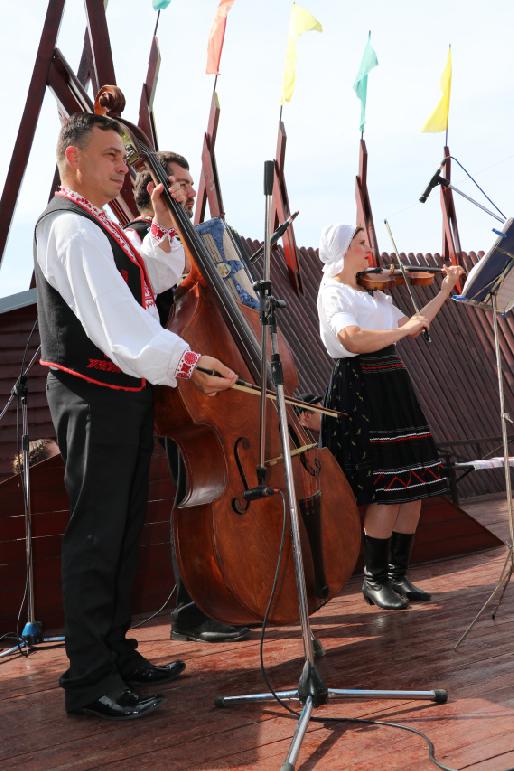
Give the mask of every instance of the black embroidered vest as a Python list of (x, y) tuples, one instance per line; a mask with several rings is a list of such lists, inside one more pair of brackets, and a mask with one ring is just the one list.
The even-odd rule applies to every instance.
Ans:
[[(160, 322), (162, 327), (166, 328), (172, 307), (174, 303), (175, 287), (172, 287), (156, 295), (156, 303)], [(151, 223), (143, 219), (131, 221), (124, 229), (131, 229), (137, 232), (142, 241), (150, 230)]]
[(41, 343), (41, 364), (57, 368), (95, 384), (115, 389), (134, 391), (142, 390), (146, 385), (146, 380), (126, 374), (88, 338), (81, 323), (59, 293), (47, 281), (38, 264), (36, 250), (37, 226), (42, 219), (55, 212), (72, 212), (92, 220), (105, 234), (111, 245), (114, 262), (137, 302), (143, 306), (145, 279), (143, 268), (129, 257), (112, 236), (95, 217), (66, 197), (55, 196), (37, 221), (34, 239), (34, 253), (37, 294), (38, 321)]

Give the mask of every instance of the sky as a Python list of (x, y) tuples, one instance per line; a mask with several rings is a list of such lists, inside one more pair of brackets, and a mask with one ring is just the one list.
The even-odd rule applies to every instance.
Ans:
[[(514, 23), (513, 0), (387, 0), (302, 0), (301, 4), (322, 22), (324, 32), (308, 32), (299, 40), (296, 89), (292, 101), (284, 106), (283, 117), (288, 138), (285, 167), (291, 210), (301, 210), (294, 227), (298, 245), (317, 246), (321, 228), (335, 222), (355, 222), (354, 184), (358, 166), (360, 104), (352, 88), (370, 29), (379, 64), (369, 75), (365, 138), (368, 150), (368, 185), (380, 250), (393, 251), (382, 221), (387, 217), (399, 249), (406, 252), (440, 252), (442, 223), (437, 190), (423, 206), (417, 201), (443, 156), (444, 134), (421, 133), (421, 127), (440, 99), (439, 81), (452, 43), (453, 79), (449, 124), (449, 148), (508, 217), (514, 176), (514, 55), (511, 38)], [(263, 162), (275, 156), (281, 87), (291, 0), (235, 0), (228, 20), (217, 90), (222, 108), (215, 150), (228, 223), (247, 236), (261, 239), (264, 225)], [(213, 76), (205, 75), (206, 45), (218, 0), (172, 0), (167, 10), (161, 12), (158, 37), (162, 57), (155, 106), (160, 149), (174, 150), (188, 157), (194, 178), (199, 179), (202, 143), (212, 96)], [(55, 142), (59, 127), (54, 97), (47, 91), (0, 274), (0, 297), (28, 288), (32, 270), (32, 235), (35, 219), (45, 207), (53, 174)], [(0, 125), (0, 183), (3, 187), (27, 94), (47, 6), (46, 0), (31, 0), (27, 3), (9, 3), (9, 13), (2, 15), (0, 58), (3, 69), (4, 118)], [(137, 122), (141, 86), (146, 74), (150, 44), (156, 19), (151, 0), (108, 0), (107, 15), (117, 81), (128, 101), (124, 116)], [(495, 238), (491, 230), (499, 224), (457, 195), (456, 203), (462, 249), (470, 251), (486, 250)], [(85, 25), (83, 0), (67, 0), (57, 45), (75, 72), (80, 59)], [(489, 207), (486, 200), (460, 169), (454, 167), (452, 183)]]

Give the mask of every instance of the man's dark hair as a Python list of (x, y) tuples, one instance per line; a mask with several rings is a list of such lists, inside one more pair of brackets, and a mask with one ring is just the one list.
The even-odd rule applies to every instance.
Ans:
[[(147, 190), (148, 183), (153, 180), (149, 172), (144, 171), (137, 174), (134, 184), (134, 198), (139, 210), (147, 209), (150, 205), (150, 197)], [(158, 160), (166, 171), (169, 163), (175, 163), (184, 169), (189, 170), (189, 165), (186, 159), (182, 155), (169, 151), (158, 151), (156, 154)]]
[(70, 116), (62, 126), (59, 134), (56, 151), (57, 162), (63, 162), (65, 155), (65, 150), (70, 146), (75, 146), (83, 148), (89, 135), (95, 126), (104, 131), (114, 131), (121, 135), (122, 133), (122, 128), (119, 122), (105, 116), (84, 112), (86, 113), (75, 113)]

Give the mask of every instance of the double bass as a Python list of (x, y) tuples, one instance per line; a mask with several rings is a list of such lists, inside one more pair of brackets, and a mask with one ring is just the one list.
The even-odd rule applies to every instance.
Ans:
[[(154, 421), (156, 434), (172, 438), (180, 447), (186, 474), (186, 492), (173, 514), (173, 534), (180, 573), (188, 592), (204, 613), (227, 623), (239, 625), (259, 623), (266, 613), (273, 584), (277, 584), (267, 616), (272, 623), (289, 623), (298, 620), (298, 604), (291, 536), (286, 526), (285, 482), (283, 464), (277, 461), (282, 454), (277, 410), (267, 410), (266, 456), (268, 460), (266, 485), (284, 493), (247, 502), (242, 493), (256, 484), (256, 469), (259, 464), (259, 401), (245, 393), (232, 389), (207, 398), (188, 381), (180, 381), (175, 389), (163, 386), (154, 386)], [(260, 321), (258, 311), (241, 303), (228, 286), (183, 208), (167, 192), (167, 174), (134, 126), (123, 121), (132, 136), (125, 138), (129, 164), (150, 170), (156, 181), (164, 184), (165, 198), (177, 224), (178, 232), (192, 268), (179, 293), (167, 328), (184, 338), (193, 350), (215, 356), (246, 380), (265, 388), (272, 383), (261, 383)], [(360, 548), (360, 519), (352, 491), (340, 467), (328, 449), (307, 448), (310, 442), (293, 409), (288, 407), (288, 423), (296, 494), (299, 506), (302, 553), (310, 614), (339, 592), (353, 571)], [(286, 393), (292, 394), (299, 383), (291, 352), (281, 336), (280, 347)], [(113, 87), (104, 87), (95, 100), (104, 114), (119, 119)]]

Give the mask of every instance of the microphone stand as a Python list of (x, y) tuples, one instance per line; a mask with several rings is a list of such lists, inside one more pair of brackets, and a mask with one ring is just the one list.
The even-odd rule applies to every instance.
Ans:
[[(273, 233), (271, 237), (271, 246), (275, 245), (279, 239), (286, 231), (292, 223), (297, 216), (299, 215), (299, 211), (296, 211), (286, 219), (283, 223), (279, 224), (277, 228)], [(265, 248), (265, 244), (262, 244), (259, 248), (252, 253), (249, 259), (252, 263), (262, 254)]]
[(419, 200), (421, 203), (425, 203), (429, 196), (432, 189), (433, 189), (439, 185), (448, 189), (456, 193), (501, 223), (501, 224), (505, 224), (506, 220), (500, 217), (489, 209), (450, 183), (448, 179), (441, 177), (440, 172), (446, 160), (445, 158), (438, 170), (431, 179), (426, 189), (420, 197)]
[(30, 486), (29, 459), (28, 397), (27, 375), (39, 353), (41, 347), (38, 347), (26, 369), (19, 377), (11, 391), (10, 397), (0, 416), (0, 420), (8, 410), (15, 397), (21, 406), (22, 420), (22, 445), (23, 467), (22, 479), (25, 527), (27, 577), (26, 581), (27, 611), (28, 617), (21, 634), (19, 643), (0, 653), (1, 658), (21, 651), (21, 645), (25, 644), (28, 654), (36, 644), (50, 642), (64, 642), (64, 636), (58, 636), (45, 638), (43, 634), (43, 623), (35, 620), (34, 582), (33, 567)]
[[(271, 333), (271, 376), (276, 389), (281, 442), (288, 504), (298, 598), (299, 616), (304, 648), (304, 663), (297, 688), (292, 690), (233, 696), (216, 696), (214, 704), (219, 708), (235, 703), (268, 701), (277, 697), (289, 700), (298, 700), (302, 707), (288, 753), (279, 771), (293, 771), (314, 707), (325, 705), (330, 697), (345, 698), (425, 699), (439, 703), (446, 703), (448, 695), (446, 690), (439, 689), (428, 691), (395, 691), (327, 688), (316, 667), (314, 640), (309, 620), (307, 592), (301, 546), (298, 503), (296, 496), (289, 440), (289, 433), (280, 355), (278, 345), (276, 310), (286, 307), (286, 303), (273, 297), (270, 276), (271, 241), (270, 218), (274, 168), (274, 161), (266, 161), (264, 176), (265, 210), (264, 279), (255, 283), (254, 287), (261, 297), (262, 349), (266, 353), (267, 327)], [(264, 448), (266, 405), (261, 407), (261, 426), (260, 465), (257, 470), (258, 487), (245, 491), (244, 497), (250, 499), (272, 495), (276, 491), (265, 485)], [(267, 361), (262, 355), (263, 393), (268, 373)]]

